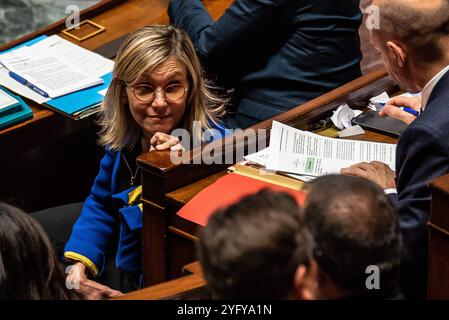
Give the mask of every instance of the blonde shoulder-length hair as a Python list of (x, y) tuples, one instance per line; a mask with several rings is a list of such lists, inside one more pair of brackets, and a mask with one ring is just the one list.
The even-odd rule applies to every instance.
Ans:
[(201, 140), (201, 137), (193, 137), (193, 122), (198, 120), (201, 125), (202, 130), (210, 129), (213, 124), (218, 125), (218, 119), (224, 115), (224, 106), (225, 100), (215, 95), (211, 90), (212, 88), (203, 77), (203, 71), (199, 60), (192, 43), (185, 31), (166, 25), (156, 25), (142, 28), (131, 34), (121, 46), (116, 57), (112, 82), (108, 89), (100, 110), (99, 122), (101, 129), (99, 136), (99, 143), (113, 150), (120, 150), (127, 147), (133, 147), (138, 143), (141, 136), (141, 129), (134, 120), (130, 112), (126, 92), (126, 84), (135, 83), (142, 75), (155, 69), (169, 59), (175, 59), (186, 69), (189, 86), (185, 112), (177, 127), (186, 129), (192, 138)]

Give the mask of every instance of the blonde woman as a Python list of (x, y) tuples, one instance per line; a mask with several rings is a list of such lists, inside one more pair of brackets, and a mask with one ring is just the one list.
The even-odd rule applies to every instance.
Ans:
[(131, 195), (139, 190), (140, 180), (139, 169), (136, 165), (136, 156), (153, 149), (162, 150), (182, 148), (179, 140), (169, 134), (173, 129), (183, 128), (193, 135), (193, 121), (198, 121), (203, 130), (215, 128), (224, 134), (224, 129), (219, 124), (218, 119), (224, 112), (223, 102), (212, 94), (202, 77), (202, 69), (191, 42), (184, 32), (170, 26), (150, 26), (139, 30), (130, 35), (121, 47), (116, 58), (112, 82), (107, 92), (101, 111), (100, 123), (101, 129), (99, 141), (107, 150), (100, 164), (100, 172), (96, 178), (90, 194), (82, 207), (81, 214), (73, 227), (72, 233), (64, 248), (64, 258), (72, 264), (66, 282), (78, 290), (85, 298), (98, 299), (116, 296), (122, 293), (89, 279), (100, 276), (104, 271), (108, 247), (112, 243), (117, 243), (115, 264), (120, 271), (120, 290), (125, 291), (139, 288), (141, 273), (141, 229), (142, 223), (141, 212), (137, 203), (130, 202)]

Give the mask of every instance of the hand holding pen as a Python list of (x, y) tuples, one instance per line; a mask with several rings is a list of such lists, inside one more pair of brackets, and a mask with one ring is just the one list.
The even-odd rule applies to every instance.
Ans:
[(398, 96), (393, 98), (385, 104), (385, 106), (379, 112), (379, 116), (384, 117), (388, 116), (394, 118), (398, 119), (402, 121), (408, 125), (414, 121), (419, 114), (421, 107), (421, 99), (417, 97), (402, 97)]

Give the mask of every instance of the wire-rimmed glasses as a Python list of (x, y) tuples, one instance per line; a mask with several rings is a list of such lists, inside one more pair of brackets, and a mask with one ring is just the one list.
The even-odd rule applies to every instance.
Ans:
[(133, 87), (128, 85), (131, 89), (136, 99), (142, 102), (150, 102), (154, 100), (157, 92), (163, 93), (166, 100), (172, 102), (176, 102), (182, 99), (185, 95), (187, 91), (186, 87), (180, 84), (171, 84), (167, 86), (163, 89), (156, 89), (150, 85), (146, 84), (139, 84)]

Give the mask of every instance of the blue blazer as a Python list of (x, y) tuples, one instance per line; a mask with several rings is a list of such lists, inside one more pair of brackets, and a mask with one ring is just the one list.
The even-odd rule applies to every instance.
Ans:
[(95, 180), (90, 194), (86, 200), (82, 209), (81, 214), (74, 226), (69, 240), (66, 244), (64, 251), (65, 258), (82, 261), (95, 276), (101, 275), (105, 266), (105, 255), (113, 236), (119, 231), (119, 237), (116, 264), (122, 270), (128, 272), (135, 272), (141, 270), (141, 255), (139, 251), (141, 241), (142, 213), (136, 202), (131, 199), (132, 192), (136, 187), (121, 191), (118, 174), (122, 156), (122, 151), (117, 152), (107, 149), (100, 163), (100, 170)]
[(361, 53), (358, 31), (362, 18), (358, 0), (347, 0), (343, 1), (327, 0), (236, 0), (217, 22), (214, 22), (199, 0), (172, 0), (169, 9), (169, 15), (174, 26), (184, 29), (190, 36), (207, 71), (217, 75), (219, 82), (227, 88), (235, 88), (235, 103), (238, 114), (253, 120), (243, 125), (245, 127), (288, 110), (325, 93), (361, 75), (360, 68)]
[(396, 173), (396, 183), (398, 194), (389, 196), (397, 204), (400, 215), (400, 222), (404, 240), (403, 279), (403, 289), (406, 297), (423, 297), (426, 293), (425, 289), (427, 274), (427, 227), (426, 223), (429, 217), (430, 207), (430, 192), (427, 186), (430, 180), (449, 173), (449, 72), (436, 85), (432, 92), (424, 112), (402, 133), (397, 146)]
[[(131, 273), (141, 272), (142, 229), (142, 214), (140, 201), (141, 191), (141, 186), (124, 189), (120, 185), (119, 169), (124, 165), (122, 158), (122, 151), (112, 151), (106, 148), (105, 154), (100, 163), (100, 169), (89, 195), (85, 202), (80, 215), (74, 226), (70, 237), (64, 249), (64, 258), (83, 262), (95, 276), (101, 275), (105, 267), (106, 251), (110, 244), (112, 239), (118, 235), (118, 245), (116, 259), (116, 265), (120, 270)], [(209, 131), (208, 141), (219, 139), (229, 133), (227, 129), (214, 125), (214, 130)]]

